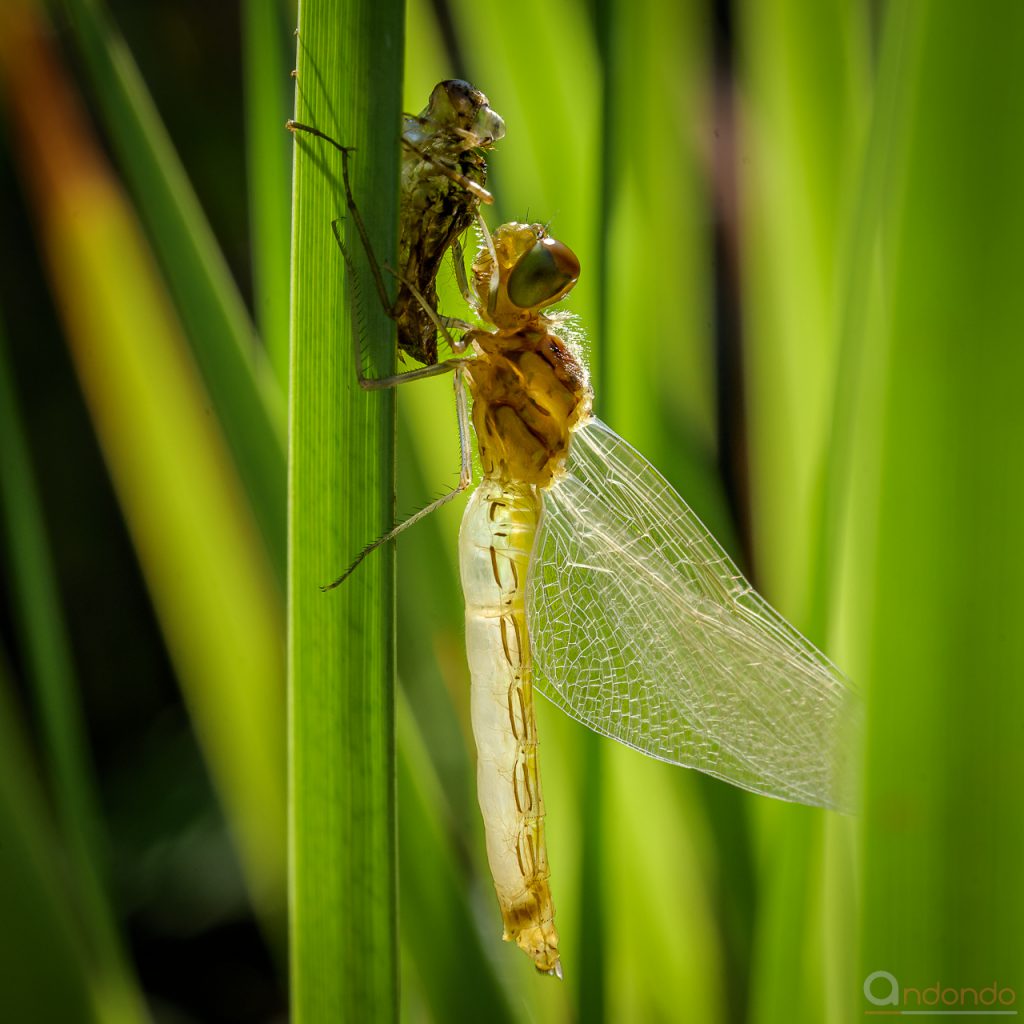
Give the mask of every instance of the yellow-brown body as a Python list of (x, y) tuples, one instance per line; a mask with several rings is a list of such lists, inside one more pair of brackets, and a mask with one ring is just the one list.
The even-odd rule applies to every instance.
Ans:
[(545, 330), (523, 329), (512, 332), (475, 332), (470, 336), (477, 355), (467, 369), (473, 401), (473, 419), (484, 476), (542, 488), (548, 487), (565, 463), (572, 429), (590, 412), (590, 392), (584, 371), (562, 340)]
[[(539, 769), (531, 660), (525, 606), (526, 578), (541, 507), (540, 491), (557, 479), (565, 464), (573, 429), (590, 414), (591, 395), (585, 371), (568, 346), (548, 329), (553, 323), (533, 308), (526, 317), (514, 305), (506, 316), (501, 307), (508, 295), (499, 290), (488, 304), (488, 316), (500, 326), (495, 332), (473, 331), (467, 338), (476, 356), (465, 365), (473, 401), (473, 415), (484, 478), (467, 506), (460, 534), (460, 564), (466, 603), (466, 640), (472, 681), (471, 714), (478, 755), (478, 796), (484, 821), (488, 857), (504, 923), (504, 939), (517, 942), (541, 971), (561, 975), (544, 831), (544, 810)], [(499, 259), (513, 264), (516, 253), (501, 247), (534, 245), (535, 227), (512, 224), (494, 235)], [(475, 269), (479, 291), (488, 286), (489, 267)]]

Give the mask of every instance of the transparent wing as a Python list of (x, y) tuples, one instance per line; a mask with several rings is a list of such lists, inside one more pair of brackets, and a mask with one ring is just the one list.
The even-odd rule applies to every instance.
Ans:
[(637, 451), (594, 418), (574, 433), (566, 475), (546, 492), (527, 585), (527, 614), (538, 690), (573, 717), (598, 732), (659, 759), (694, 768), (755, 792), (804, 803), (848, 810), (852, 802), (851, 750), (861, 717), (857, 696), (835, 667), (752, 589), (723, 550), (671, 486)]

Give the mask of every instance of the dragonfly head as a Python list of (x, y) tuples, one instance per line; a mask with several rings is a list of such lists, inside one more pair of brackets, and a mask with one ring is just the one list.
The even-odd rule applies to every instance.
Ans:
[(516, 329), (536, 318), (540, 310), (561, 300), (574, 287), (580, 272), (579, 260), (567, 245), (549, 236), (542, 224), (523, 224), (514, 222), (499, 226), (481, 249), (473, 266), (474, 285), (481, 304), (481, 315), (500, 329)]
[(505, 126), (502, 118), (490, 107), (487, 97), (468, 82), (461, 80), (444, 80), (433, 89), (427, 106), (418, 117), (425, 134), (446, 131), (462, 137), (462, 149), (487, 148), (505, 136)]

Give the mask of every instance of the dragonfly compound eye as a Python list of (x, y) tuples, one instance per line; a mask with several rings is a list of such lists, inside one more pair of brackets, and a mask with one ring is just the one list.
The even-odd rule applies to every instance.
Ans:
[(580, 268), (578, 259), (568, 246), (554, 239), (546, 237), (538, 240), (535, 245), (519, 259), (509, 278), (507, 291), (510, 301), (520, 309), (538, 309), (556, 301), (568, 292), (578, 279)]

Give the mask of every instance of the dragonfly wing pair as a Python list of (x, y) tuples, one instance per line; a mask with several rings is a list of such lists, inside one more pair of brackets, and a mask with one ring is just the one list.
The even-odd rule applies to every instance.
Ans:
[(848, 811), (853, 803), (851, 751), (859, 718), (858, 697), (836, 668), (752, 589), (728, 556), (673, 488), (639, 453), (594, 417), (574, 431), (565, 474), (543, 493), (543, 508), (527, 586), (527, 624), (533, 648), (536, 688), (569, 715), (594, 730), (656, 758), (702, 771), (759, 794)]

